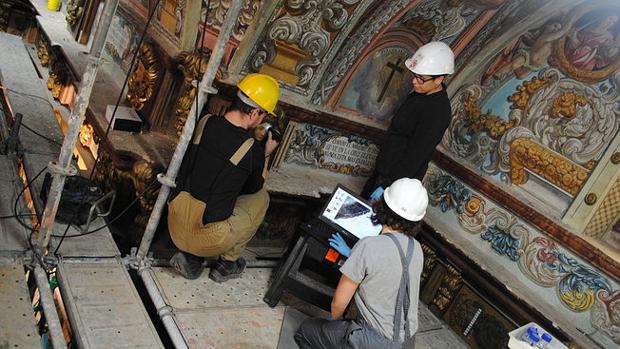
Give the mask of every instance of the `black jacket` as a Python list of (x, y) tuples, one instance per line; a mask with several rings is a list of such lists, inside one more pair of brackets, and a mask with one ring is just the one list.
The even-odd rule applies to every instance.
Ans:
[(397, 179), (405, 177), (414, 178), (421, 180), (424, 176), (436, 146), (441, 140), (445, 131), (450, 124), (451, 116), (450, 102), (445, 89), (429, 95), (418, 94), (414, 92), (409, 95), (403, 104), (398, 110), (392, 120), (384, 139), (376, 162), (375, 171), (378, 180), (376, 186), (381, 186), (385, 188)]

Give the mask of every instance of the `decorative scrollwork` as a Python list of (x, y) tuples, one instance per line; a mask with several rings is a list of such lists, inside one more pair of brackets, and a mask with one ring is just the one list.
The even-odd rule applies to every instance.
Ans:
[(525, 138), (517, 138), (511, 143), (510, 148), (511, 179), (513, 184), (522, 184), (527, 181), (525, 168), (540, 176), (572, 195), (576, 195), (588, 176), (589, 172), (586, 168), (572, 162), (568, 159), (529, 139)]
[(155, 88), (161, 74), (161, 66), (156, 53), (152, 45), (146, 42), (141, 45), (139, 58), (129, 79), (128, 86), (127, 99), (132, 107), (136, 110), (141, 110), (147, 102), (151, 99), (154, 94)]
[(555, 99), (549, 114), (551, 118), (556, 118), (563, 117), (569, 119), (573, 119), (577, 114), (577, 107), (578, 105), (582, 107), (586, 106), (588, 102), (586, 98), (571, 91), (567, 91)]
[[(263, 2), (262, 0), (245, 0), (243, 7), (241, 9), (234, 29), (232, 35), (235, 39), (241, 41), (243, 38), (247, 29), (254, 19)], [(215, 29), (219, 30), (224, 22), (225, 16), (233, 0), (220, 0), (218, 1), (210, 1), (210, 7), (208, 12), (207, 25)]]
[(277, 41), (281, 47), (288, 47), (296, 49), (307, 54), (307, 58), (298, 57), (294, 70), (299, 77), (297, 86), (307, 86), (314, 76), (316, 67), (320, 65), (331, 44), (335, 33), (339, 32), (347, 23), (359, 0), (344, 0), (308, 1), (288, 0), (280, 10), (282, 14), (272, 22), (266, 32), (266, 36), (257, 51), (253, 53), (250, 62), (250, 68), (254, 71), (259, 71), (262, 65), (272, 63), (279, 50), (275, 45)]
[(76, 25), (84, 10), (84, 6), (85, 0), (70, 0), (67, 2), (66, 9), (67, 13), (65, 18), (68, 24), (72, 27)]

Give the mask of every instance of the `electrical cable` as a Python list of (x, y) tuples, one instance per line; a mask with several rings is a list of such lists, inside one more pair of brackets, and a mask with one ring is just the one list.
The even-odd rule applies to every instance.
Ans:
[(52, 107), (52, 109), (54, 109), (54, 105), (46, 98), (44, 97), (31, 94), (28, 93), (15, 90), (12, 89), (2, 85), (0, 85), (0, 89), (6, 90), (12, 92), (16, 94), (30, 97), (40, 99), (44, 101)]
[[(146, 36), (148, 29), (161, 0), (157, 0), (153, 8), (153, 10), (149, 15), (135, 50), (126, 76), (118, 97), (109, 122), (103, 137), (102, 139), (107, 139), (109, 133), (121, 101), (124, 95), (124, 91), (127, 85), (130, 76), (140, 51), (140, 48)], [(77, 214), (78, 211), (74, 212), (70, 221), (62, 235), (61, 239), (58, 244), (53, 254), (56, 255), (66, 236)], [(87, 180), (91, 182), (98, 165), (101, 157), (97, 157)], [(84, 203), (84, 197), (82, 201), (78, 207), (81, 207)], [(103, 229), (107, 224), (99, 228)]]
[(41, 265), (45, 267), (45, 265), (42, 256), (39, 255), (32, 242), (32, 238), (34, 234), (38, 228), (40, 224), (40, 219), (39, 215), (35, 213), (30, 216), (37, 216), (37, 223), (32, 227), (29, 226), (19, 218), (22, 214), (17, 214), (17, 207), (20, 198), (24, 193), (39, 176), (44, 172), (46, 168), (45, 167), (37, 173), (32, 179), (25, 184), (23, 188), (17, 196), (13, 206), (14, 217), (25, 229), (30, 231), (28, 237), (27, 241), (30, 249), (33, 253)]
[(26, 125), (22, 122), (21, 126), (23, 127), (27, 130), (44, 139), (51, 143), (59, 146), (62, 147), (62, 143), (60, 143), (42, 134)]
[(0, 220), (6, 219), (10, 219), (18, 217), (31, 217), (36, 215), (32, 213), (28, 214), (16, 214), (5, 216), (0, 216)]
[(52, 235), (52, 237), (61, 238), (70, 238), (83, 236), (87, 235), (92, 234), (99, 231), (112, 224), (123, 216), (140, 198), (144, 197), (144, 194), (149, 190), (151, 186), (157, 182), (156, 178), (140, 193), (139, 193), (137, 197), (133, 199), (131, 203), (126, 206), (123, 210), (112, 219), (102, 226), (84, 233), (77, 234), (73, 235)]

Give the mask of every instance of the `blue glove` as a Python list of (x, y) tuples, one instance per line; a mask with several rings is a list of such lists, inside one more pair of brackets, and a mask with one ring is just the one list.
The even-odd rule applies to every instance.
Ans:
[(380, 186), (378, 187), (377, 187), (371, 195), (369, 199), (373, 202), (380, 200), (384, 192), (384, 188)]
[(335, 233), (331, 235), (331, 236), (328, 240), (331, 247), (338, 251), (341, 255), (345, 257), (349, 257), (351, 252), (351, 249), (339, 233)]

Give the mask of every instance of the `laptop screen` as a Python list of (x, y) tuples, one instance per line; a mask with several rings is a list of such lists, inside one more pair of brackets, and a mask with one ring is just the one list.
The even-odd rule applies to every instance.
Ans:
[(320, 219), (334, 227), (346, 232), (360, 239), (369, 236), (375, 236), (379, 234), (381, 230), (381, 225), (374, 225), (371, 220), (373, 212), (372, 207), (362, 199), (358, 197), (349, 190), (341, 185), (338, 185), (332, 194), (321, 214)]

